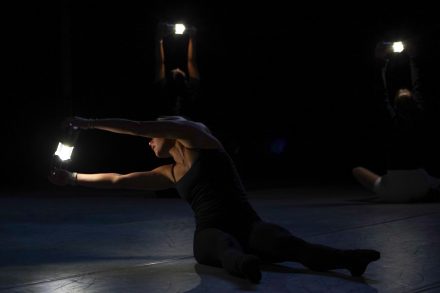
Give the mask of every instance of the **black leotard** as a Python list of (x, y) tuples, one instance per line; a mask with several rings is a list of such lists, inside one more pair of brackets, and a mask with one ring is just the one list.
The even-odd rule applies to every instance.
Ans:
[(229, 155), (224, 150), (212, 149), (200, 149), (198, 158), (193, 164), (190, 170), (176, 183), (176, 187), (179, 193), (191, 206), (195, 214), (197, 229), (210, 228), (219, 228), (223, 230), (239, 226), (243, 227), (261, 220), (249, 203), (237, 171), (233, 162)]

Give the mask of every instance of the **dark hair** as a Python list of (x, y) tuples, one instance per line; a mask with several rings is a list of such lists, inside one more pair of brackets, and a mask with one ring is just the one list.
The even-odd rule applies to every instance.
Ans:
[(176, 95), (181, 96), (185, 95), (188, 90), (188, 81), (186, 76), (184, 72), (177, 71), (173, 70), (170, 70), (167, 74), (166, 79), (167, 87)]
[[(158, 121), (193, 121), (182, 116), (175, 115), (173, 116), (160, 116), (157, 118), (155, 119)], [(210, 129), (203, 123), (199, 122), (195, 122), (198, 124), (203, 127), (204, 130), (209, 133), (212, 133)]]
[(418, 111), (419, 109), (416, 98), (415, 97), (413, 93), (409, 90), (405, 88), (403, 88), (398, 90), (394, 98), (394, 107), (397, 115), (403, 118), (408, 120), (412, 120), (417, 118)]

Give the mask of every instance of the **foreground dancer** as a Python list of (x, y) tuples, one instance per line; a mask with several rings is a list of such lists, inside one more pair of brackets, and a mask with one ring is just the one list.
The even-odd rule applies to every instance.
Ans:
[(285, 229), (275, 224), (266, 222), (260, 218), (248, 201), (238, 173), (231, 159), (220, 142), (204, 124), (188, 120), (179, 116), (167, 116), (154, 121), (135, 121), (120, 119), (101, 119), (95, 120), (76, 117), (69, 120), (71, 126), (83, 129), (95, 129), (150, 138), (149, 146), (158, 158), (172, 158), (174, 163), (160, 166), (150, 171), (130, 173), (125, 175), (113, 173), (85, 174), (59, 169), (52, 173), (48, 179), (53, 183), (59, 185), (78, 185), (87, 187), (102, 188), (156, 190), (175, 187), (179, 193), (191, 206), (195, 214), (196, 228), (193, 247), (195, 259), (201, 264), (222, 267), (231, 274), (245, 278), (257, 284), (261, 278), (260, 263), (268, 263), (289, 261), (298, 262), (313, 270), (322, 271), (337, 269), (346, 269), (354, 276), (362, 276), (369, 263), (380, 258), (380, 253), (374, 250), (361, 249), (351, 250), (343, 250), (307, 242), (293, 235)]

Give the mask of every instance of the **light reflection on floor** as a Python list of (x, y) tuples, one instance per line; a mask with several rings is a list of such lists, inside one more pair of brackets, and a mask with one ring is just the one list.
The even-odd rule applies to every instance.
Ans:
[(399, 204), (374, 204), (358, 201), (368, 195), (359, 188), (309, 188), (305, 189), (285, 189), (253, 191), (250, 195), (251, 203), (265, 220), (278, 223), (306, 240), (342, 248), (371, 248), (381, 251), (383, 259), (370, 265), (363, 279), (351, 277), (343, 270), (326, 273), (311, 272), (295, 262), (263, 267), (263, 278), (261, 284), (255, 285), (239, 278), (228, 275), (221, 269), (197, 264), (192, 256), (192, 242), (194, 225), (191, 210), (183, 200), (171, 198), (165, 199), (138, 197), (115, 197), (107, 198), (23, 196), (9, 197), (0, 197), (0, 292), (224, 292), (229, 291), (287, 292), (433, 292), (440, 289), (440, 237), (440, 203), (403, 205)]

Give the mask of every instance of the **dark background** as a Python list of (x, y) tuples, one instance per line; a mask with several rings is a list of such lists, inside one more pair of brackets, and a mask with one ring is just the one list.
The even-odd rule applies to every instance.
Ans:
[[(51, 188), (46, 178), (60, 134), (60, 122), (69, 115), (97, 118), (115, 117), (141, 120), (154, 119), (155, 94), (152, 87), (154, 70), (154, 33), (158, 21), (183, 21), (198, 27), (197, 59), (201, 73), (202, 95), (200, 117), (223, 142), (235, 160), (246, 185), (252, 187), (290, 186), (298, 184), (352, 182), (351, 167), (361, 164), (379, 172), (384, 170), (382, 121), (377, 114), (373, 96), (374, 47), (379, 40), (410, 39), (416, 36), (438, 44), (440, 28), (436, 9), (429, 7), (361, 4), (300, 4), (284, 1), (246, 5), (237, 1), (197, 1), (172, 3), (164, 1), (63, 1), (53, 3), (15, 3), (4, 9), (3, 64), (5, 86), (2, 90), (2, 190), (31, 190)], [(85, 131), (80, 134), (75, 154), (67, 169), (83, 172), (127, 172), (149, 169), (160, 163), (150, 152), (145, 139), (95, 131)]]

